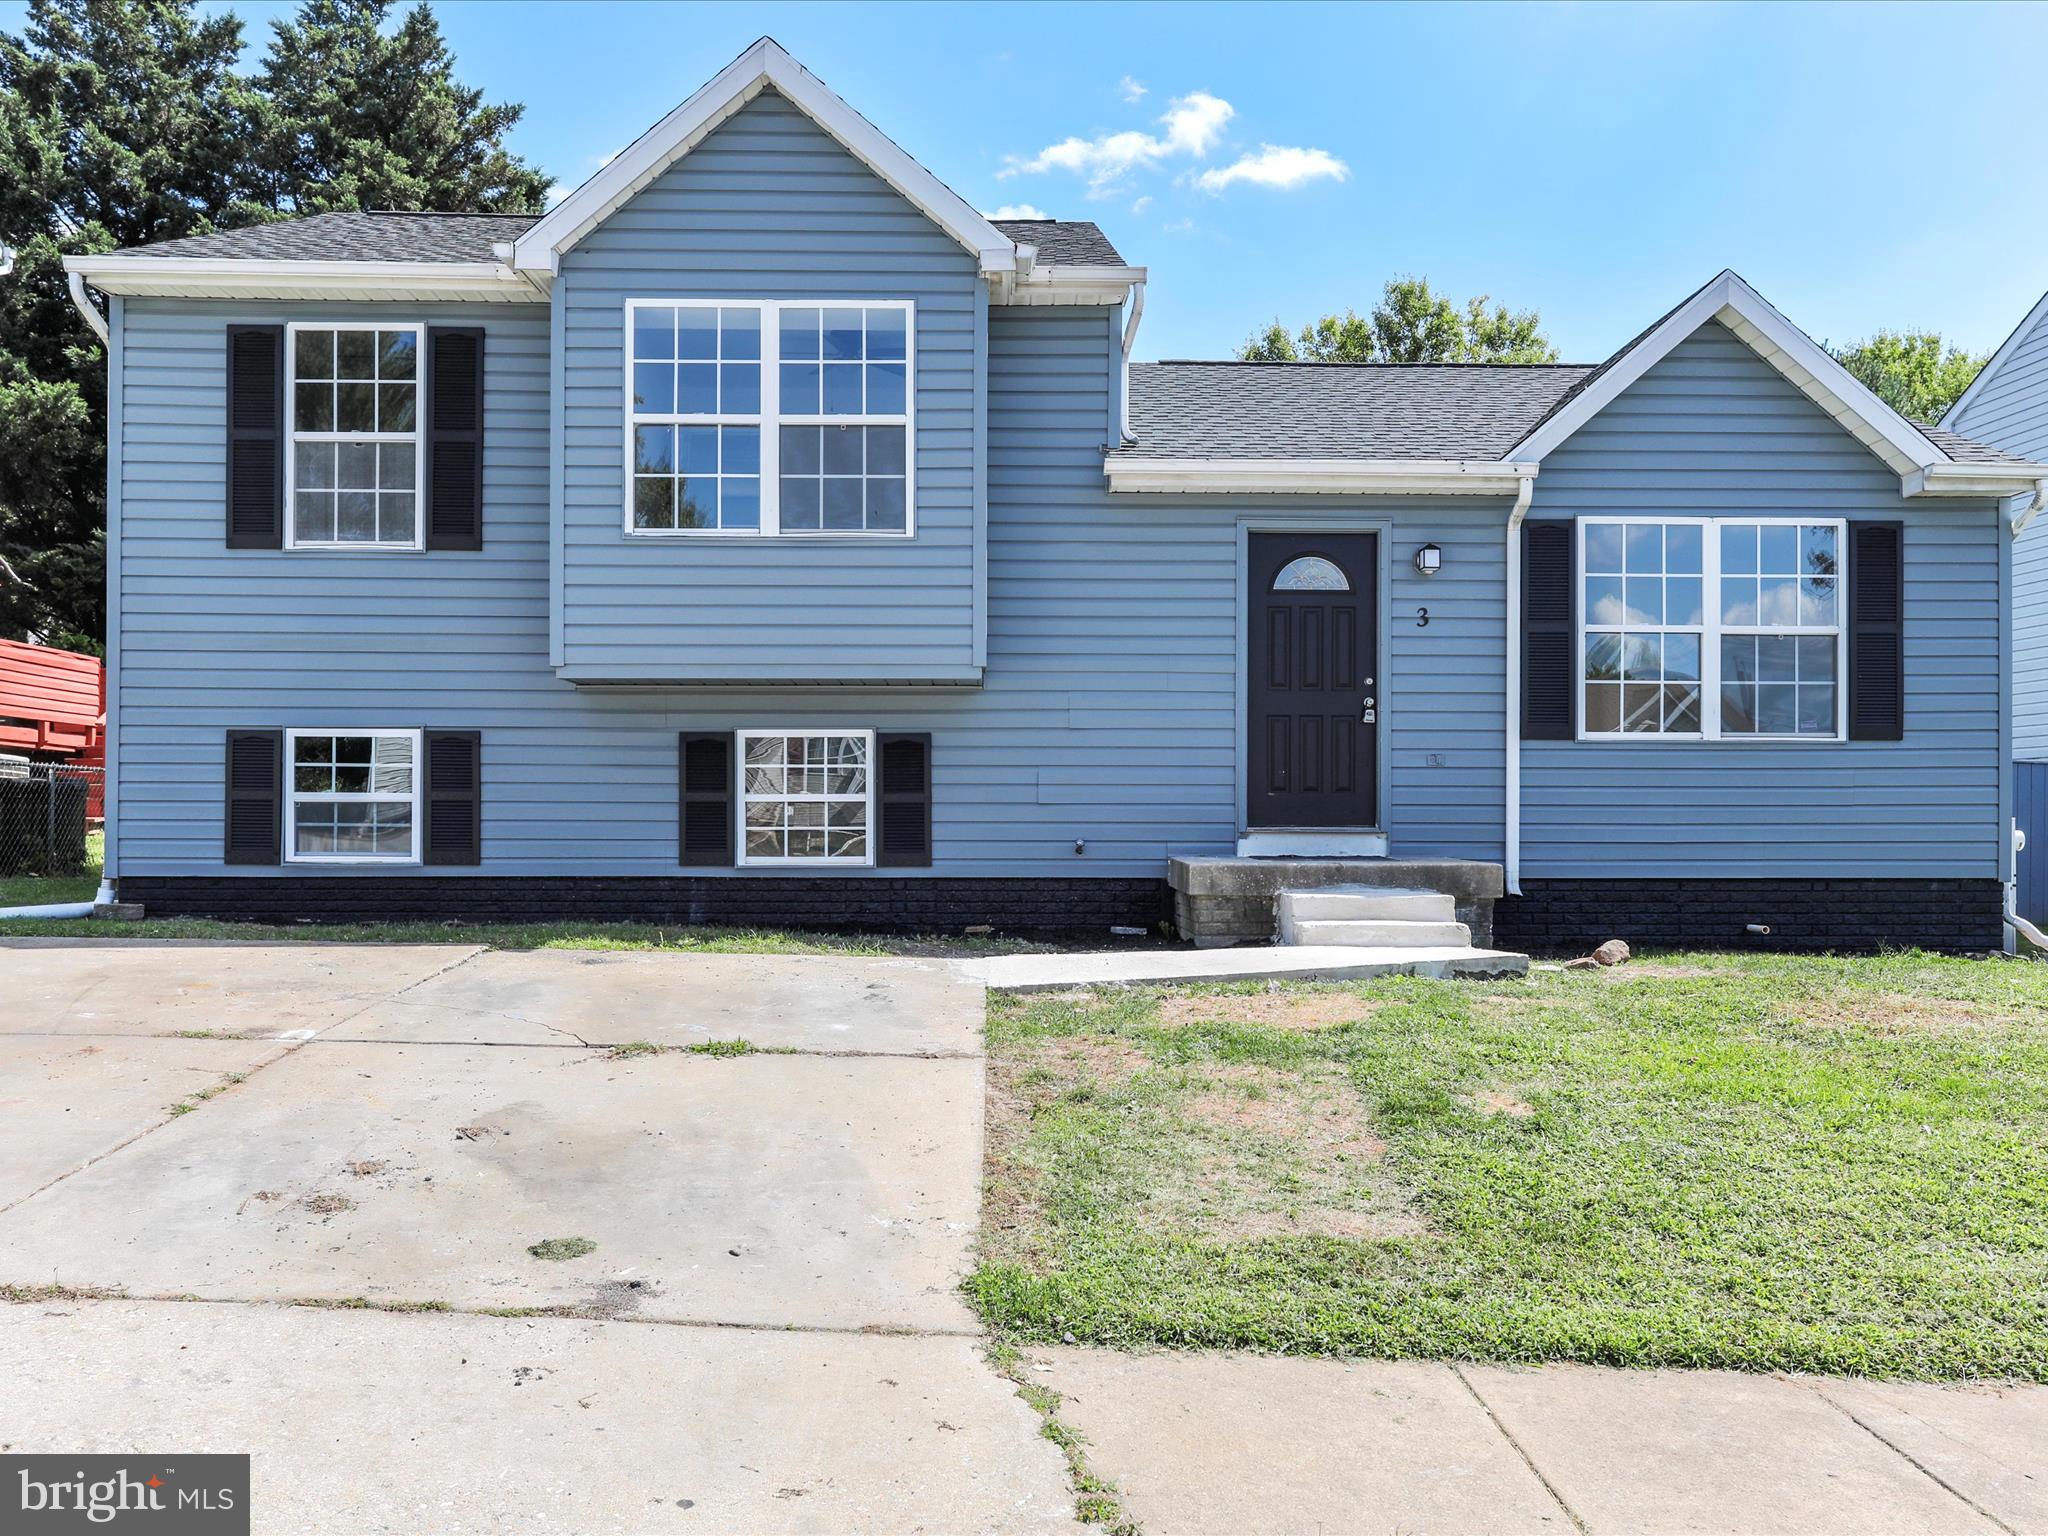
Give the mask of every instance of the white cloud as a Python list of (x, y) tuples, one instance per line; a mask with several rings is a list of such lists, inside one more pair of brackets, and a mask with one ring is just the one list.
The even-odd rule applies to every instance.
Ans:
[(1209, 168), (1193, 178), (1195, 185), (1209, 192), (1220, 192), (1234, 183), (1243, 182), (1286, 191), (1318, 179), (1348, 180), (1349, 166), (1323, 149), (1262, 144), (1257, 153), (1246, 153), (1230, 166)]
[(1161, 226), (1162, 232), (1169, 234), (1184, 234), (1193, 232), (1195, 227), (1194, 222), (1191, 218), (1184, 217), (1166, 223)]
[(574, 189), (562, 181), (554, 181), (546, 188), (544, 194), (544, 208), (551, 209), (555, 206)]
[(1159, 121), (1162, 132), (1155, 134), (1132, 130), (1085, 139), (1071, 136), (1028, 158), (1012, 156), (997, 178), (1006, 179), (1021, 174), (1038, 174), (1057, 169), (1070, 171), (1086, 177), (1093, 197), (1113, 195), (1123, 177), (1137, 169), (1152, 167), (1172, 157), (1203, 158), (1236, 112), (1228, 102), (1202, 91), (1174, 99)]
[(1130, 211), (1133, 215), (1143, 214), (1151, 205), (1154, 199), (1149, 195), (1139, 197), (1131, 206)]
[(1148, 88), (1129, 74), (1124, 74), (1119, 81), (1119, 89), (1124, 101), (1135, 104), (1148, 94)]
[(1006, 204), (992, 211), (986, 212), (983, 216), (990, 219), (1021, 220), (1044, 220), (1052, 216), (1030, 203), (1019, 204)]

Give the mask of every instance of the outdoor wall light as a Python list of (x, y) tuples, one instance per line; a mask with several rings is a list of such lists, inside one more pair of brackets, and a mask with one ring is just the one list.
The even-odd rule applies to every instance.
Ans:
[(1414, 567), (1418, 574), (1425, 577), (1433, 576), (1440, 570), (1442, 562), (1442, 550), (1432, 542), (1419, 547), (1414, 556)]

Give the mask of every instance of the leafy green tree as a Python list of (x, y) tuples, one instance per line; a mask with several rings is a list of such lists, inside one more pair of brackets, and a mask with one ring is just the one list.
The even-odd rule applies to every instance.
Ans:
[(1244, 360), (1379, 363), (1492, 362), (1554, 362), (1558, 354), (1541, 331), (1540, 316), (1534, 311), (1512, 311), (1483, 295), (1469, 300), (1462, 313), (1451, 301), (1435, 293), (1424, 278), (1401, 277), (1385, 283), (1381, 302), (1363, 319), (1354, 310), (1322, 316), (1291, 337), (1278, 320), (1241, 346), (1237, 355)]
[(518, 104), (486, 104), (483, 91), (462, 86), (432, 10), (423, 2), (404, 14), (395, 30), (386, 30), (394, 0), (306, 0), (293, 20), (278, 22), (255, 82), (265, 101), (260, 167), (271, 208), (302, 214), (373, 208), (476, 211), (539, 212), (550, 181), (540, 169), (506, 150), (502, 141), (524, 113)]
[(1866, 340), (1836, 351), (1836, 356), (1851, 373), (1889, 405), (1913, 421), (1936, 423), (1965, 391), (1988, 360), (1988, 354), (1973, 354), (1958, 346), (1944, 344), (1937, 332), (1894, 332), (1881, 330)]
[(286, 214), (378, 206), (442, 210), (539, 210), (548, 179), (502, 146), (521, 108), (483, 103), (482, 92), (462, 88), (429, 7), (420, 3), (385, 36), (390, 0), (308, 0), (294, 20), (280, 25), (261, 74), (252, 79), (237, 73), (244, 36), (235, 16), (202, 17), (194, 0), (32, 0), (21, 35), (0, 33), (0, 243), (16, 252), (13, 272), (0, 277), (0, 632), (96, 651), (104, 633), (105, 355), (69, 300), (60, 258), (197, 234)]

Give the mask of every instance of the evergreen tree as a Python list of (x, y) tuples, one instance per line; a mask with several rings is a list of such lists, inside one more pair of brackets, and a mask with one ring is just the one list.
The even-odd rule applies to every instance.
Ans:
[(306, 0), (293, 20), (278, 22), (256, 82), (266, 101), (262, 164), (271, 207), (300, 214), (375, 208), (430, 210), (537, 212), (543, 207), (549, 180), (540, 170), (504, 149), (502, 140), (524, 113), (520, 104), (485, 104), (482, 91), (461, 86), (434, 14), (424, 2), (404, 14), (394, 32), (385, 31), (393, 0)]
[(0, 34), (0, 242), (16, 250), (14, 270), (0, 282), (0, 634), (35, 634), (56, 643), (99, 649), (104, 610), (105, 362), (102, 350), (69, 301), (60, 257), (201, 232), (240, 209), (249, 184), (242, 167), (254, 97), (232, 68), (240, 49), (240, 22), (231, 16), (205, 20), (181, 0), (33, 0), (23, 36)]
[(548, 179), (501, 143), (522, 112), (462, 86), (431, 10), (422, 2), (385, 35), (390, 0), (307, 0), (294, 20), (279, 24), (263, 67), (253, 80), (235, 72), (244, 41), (237, 17), (202, 18), (194, 0), (33, 0), (21, 36), (0, 33), (0, 243), (16, 253), (12, 272), (0, 277), (0, 633), (97, 651), (104, 633), (105, 354), (69, 300), (60, 257), (160, 241), (288, 214), (374, 206), (446, 211), (539, 210)]

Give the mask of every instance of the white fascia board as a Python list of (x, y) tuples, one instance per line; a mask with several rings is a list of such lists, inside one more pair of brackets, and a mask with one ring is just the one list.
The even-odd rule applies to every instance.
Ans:
[(1952, 430), (1960, 430), (1952, 424), (1960, 422), (1964, 414), (1980, 392), (2048, 315), (2048, 294), (2044, 294), (1986, 363), (1963, 393), (1944, 415), (1939, 425)]
[(1708, 320), (1720, 321), (1900, 475), (1931, 464), (1948, 463), (1947, 455), (1903, 416), (1884, 403), (1733, 271), (1724, 270), (1609, 367), (1593, 384), (1509, 452), (1510, 458), (1540, 461)]
[(1327, 494), (1516, 494), (1521, 482), (1538, 474), (1537, 464), (1515, 461), (1135, 459), (1111, 455), (1104, 462), (1111, 492), (1261, 492)]
[(2006, 497), (2034, 493), (2043, 480), (2048, 480), (2048, 464), (2029, 462), (1986, 464), (1957, 461), (1917, 468), (1901, 477), (1902, 494), (1908, 497)]
[(138, 296), (256, 298), (317, 296), (339, 299), (418, 298), (531, 302), (546, 296), (527, 276), (495, 263), (321, 261), (97, 255), (65, 257), (65, 269), (105, 293)]
[(606, 164), (517, 240), (512, 261), (519, 269), (555, 272), (564, 253), (764, 89), (772, 87), (978, 258), (983, 273), (1012, 272), (1018, 263), (1015, 243), (808, 71), (771, 38), (763, 37), (689, 98)]
[(991, 302), (1000, 305), (1113, 305), (1123, 303), (1132, 287), (1148, 281), (1145, 267), (1066, 266), (1033, 267), (1012, 279), (991, 279)]

